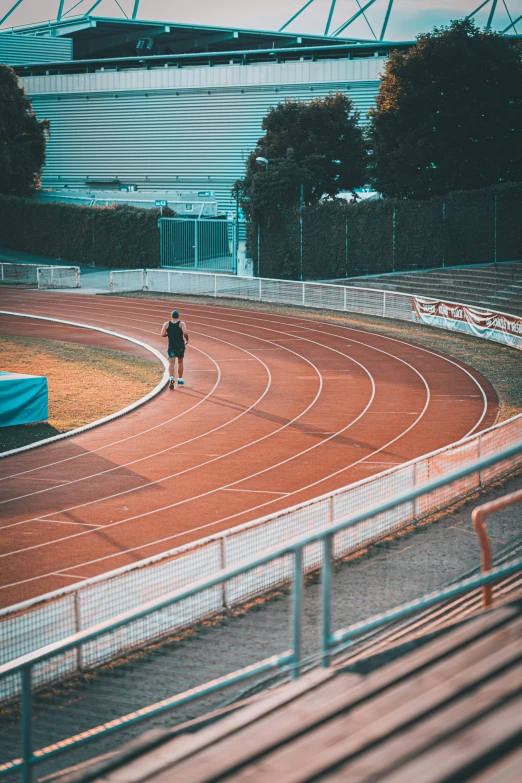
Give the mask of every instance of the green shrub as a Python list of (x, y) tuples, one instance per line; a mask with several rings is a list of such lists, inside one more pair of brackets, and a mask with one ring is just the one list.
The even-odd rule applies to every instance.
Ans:
[[(105, 207), (92, 207), (56, 202), (45, 202), (8, 196), (0, 196), (0, 246), (73, 263), (118, 268), (134, 268), (155, 267), (159, 266), (159, 232), (157, 223), (161, 213), (159, 209), (142, 209), (127, 205), (113, 205)], [(163, 216), (171, 216), (175, 214), (172, 210), (163, 209)]]
[[(496, 261), (509, 261), (522, 259), (522, 183), (507, 183), (475, 191), (460, 191), (422, 201), (389, 198), (362, 202), (353, 205), (339, 200), (321, 203), (303, 209), (303, 279), (330, 279), (369, 274), (493, 262), (495, 258), (495, 229), (496, 233)], [(247, 229), (247, 253), (259, 266), (260, 275), (267, 277), (300, 279), (300, 215), (297, 209), (286, 211), (268, 225), (248, 224)], [(258, 260), (258, 230), (260, 234), (260, 252)]]

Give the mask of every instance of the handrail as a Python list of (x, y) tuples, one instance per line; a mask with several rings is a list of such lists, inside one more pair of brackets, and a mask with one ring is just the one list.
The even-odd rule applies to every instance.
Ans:
[(344, 529), (355, 525), (371, 516), (376, 516), (471, 474), (485, 469), (496, 463), (522, 453), (522, 441), (514, 446), (499, 453), (472, 463), (454, 472), (420, 486), (415, 489), (394, 498), (376, 507), (370, 507), (364, 511), (340, 521), (321, 531), (290, 541), (285, 545), (272, 548), (253, 560), (242, 561), (235, 566), (223, 569), (210, 576), (191, 583), (190, 585), (165, 594), (161, 597), (145, 603), (137, 610), (130, 610), (110, 619), (6, 663), (0, 666), (0, 676), (15, 673), (31, 665), (41, 662), (55, 654), (67, 651), (81, 643), (87, 642), (129, 623), (202, 591), (216, 586), (251, 569), (256, 568), (287, 554), (295, 553), (310, 544), (327, 539)]
[[(493, 513), (522, 501), (522, 489), (481, 505), (475, 508), (472, 513), (472, 520), (474, 529), (478, 539), (481, 550), (481, 564), (482, 572), (486, 573), (490, 571), (492, 566), (492, 549), (485, 522), (487, 517)], [(483, 589), (483, 605), (485, 609), (489, 608), (492, 604), (492, 587), (488, 582)]]
[[(522, 569), (522, 558), (445, 588), (332, 634), (330, 630), (330, 605), (333, 543), (335, 534), (372, 516), (377, 515), (471, 474), (485, 469), (496, 463), (522, 453), (522, 442), (487, 458), (483, 458), (445, 476), (424, 484), (375, 507), (371, 507), (332, 525), (322, 531), (305, 536), (268, 550), (254, 560), (247, 560), (144, 604), (137, 610), (131, 610), (0, 666), (0, 678), (20, 673), (22, 682), (21, 711), (22, 757), (0, 765), (0, 776), (21, 768), (24, 783), (30, 783), (34, 764), (68, 750), (72, 745), (83, 744), (100, 736), (187, 702), (274, 668), (289, 668), (293, 678), (298, 677), (303, 660), (301, 651), (303, 584), (303, 554), (307, 545), (322, 541), (324, 554), (322, 569), (322, 634), (321, 655), (323, 666), (327, 666), (332, 652), (359, 632), (369, 630), (475, 588), (487, 586)], [(33, 752), (31, 711), (32, 703), (32, 672), (35, 665), (86, 643), (157, 611), (203, 591), (224, 583), (233, 578), (285, 555), (293, 555), (293, 589), (292, 648), (281, 653), (162, 701)]]

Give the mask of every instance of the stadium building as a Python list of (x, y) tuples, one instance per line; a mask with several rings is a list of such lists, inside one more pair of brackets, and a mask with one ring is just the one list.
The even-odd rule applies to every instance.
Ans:
[(162, 198), (179, 213), (232, 213), (236, 210), (231, 193), (232, 183), (243, 175), (245, 159), (262, 134), (261, 122), (270, 107), (287, 98), (308, 99), (339, 90), (348, 92), (363, 121), (376, 96), (383, 65), (391, 47), (408, 47), (409, 42), (395, 43), (303, 35), (86, 16), (24, 27), (0, 34), (0, 60), (15, 68), (39, 118), (50, 118), (51, 134), (42, 182), (44, 190), (59, 191), (60, 198), (125, 199), (144, 206)]

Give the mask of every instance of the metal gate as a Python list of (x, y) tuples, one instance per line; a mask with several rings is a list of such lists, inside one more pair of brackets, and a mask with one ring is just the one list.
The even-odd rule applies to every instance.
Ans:
[(233, 273), (237, 272), (237, 249), (238, 235), (236, 222), (217, 218), (161, 218), (159, 222), (160, 232), (160, 266), (167, 268), (208, 270)]

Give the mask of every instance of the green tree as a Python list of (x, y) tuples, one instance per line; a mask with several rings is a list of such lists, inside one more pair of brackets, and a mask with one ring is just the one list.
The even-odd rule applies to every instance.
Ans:
[(404, 52), (394, 51), (387, 62), (374, 109), (370, 111), (371, 124), (369, 138), (372, 181), (379, 193), (401, 197), (425, 198), (454, 190), (474, 189), (501, 182), (522, 180), (522, 60), (520, 51), (503, 35), (478, 30), (471, 20), (456, 20), (448, 27), (436, 28), (430, 33), (418, 36), (416, 45)]
[[(236, 183), (234, 191), (239, 197), (242, 208), (247, 218), (256, 222), (273, 218), (279, 211), (294, 207), (299, 203), (301, 187), (305, 204), (314, 204), (324, 197), (333, 197), (341, 191), (350, 190), (364, 184), (366, 156), (364, 137), (350, 98), (344, 93), (338, 92), (310, 102), (287, 100), (270, 109), (263, 121), (264, 134), (246, 161), (245, 178)], [(268, 160), (267, 165), (256, 161), (259, 156)]]
[(38, 120), (32, 109), (31, 102), (27, 97), (15, 73), (11, 68), (0, 64), (0, 194), (26, 195), (38, 187), (40, 183), (40, 172), (45, 160), (45, 152), (49, 131), (49, 120)]

